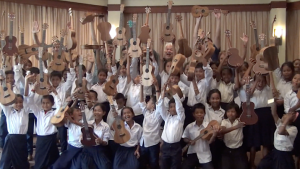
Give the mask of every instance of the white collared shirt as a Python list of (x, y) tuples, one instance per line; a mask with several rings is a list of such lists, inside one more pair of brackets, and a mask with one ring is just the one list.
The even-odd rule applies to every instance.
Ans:
[[(288, 91), (290, 92), (287, 92), (284, 98), (284, 109), (285, 113), (288, 113), (289, 109), (296, 105), (299, 100), (297, 96), (297, 93), (292, 90)], [(300, 108), (296, 109), (299, 110), (300, 110)]]
[[(241, 147), (243, 143), (243, 128), (239, 128), (237, 129), (225, 134), (223, 140), (225, 144), (228, 148), (235, 149)], [(232, 124), (229, 119), (225, 119), (223, 120), (222, 121), (221, 126), (223, 126), (227, 128), (230, 128), (237, 125), (240, 122), (236, 119)]]
[[(111, 127), (114, 121), (115, 121), (115, 117), (113, 115), (112, 108), (110, 104), (110, 110), (107, 117), (107, 124), (109, 125), (110, 129), (109, 131), (110, 135), (109, 140), (114, 140), (114, 136), (115, 132), (112, 128), (113, 127)], [(116, 109), (116, 111), (119, 117), (120, 115), (121, 117), (121, 112), (123, 108), (123, 107), (119, 109), (118, 108), (116, 101), (114, 99), (113, 103)]]
[(91, 89), (91, 90), (95, 90), (93, 91), (97, 92), (98, 96), (97, 99), (98, 97), (98, 102), (101, 103), (107, 102), (107, 96), (104, 92), (103, 89), (105, 88), (105, 84), (106, 82), (102, 84), (102, 85), (98, 83), (92, 86)]
[(191, 82), (192, 81), (188, 81), (188, 79), (187, 74), (186, 76), (183, 72), (180, 76), (180, 81), (182, 81), (186, 86), (190, 86)]
[(217, 82), (216, 78), (212, 78), (212, 81), (210, 87), (211, 85), (210, 90), (218, 88), (217, 87)]
[(93, 121), (95, 118), (93, 112), (93, 107), (89, 109), (88, 106), (85, 106), (85, 113), (87, 121)]
[(142, 110), (139, 105), (140, 97), (140, 93), (141, 85), (139, 84), (134, 84), (132, 80), (129, 85), (129, 87), (127, 95), (127, 99), (126, 106), (131, 107), (133, 110), (135, 114), (135, 116), (141, 115), (142, 114)]
[(101, 119), (100, 123), (96, 124), (95, 120), (87, 122), (92, 125), (93, 125), (94, 131), (94, 132), (97, 136), (99, 138), (104, 141), (108, 143), (109, 138), (110, 136), (109, 132), (110, 128), (109, 125), (102, 120)]
[(196, 96), (195, 93), (194, 87), (192, 82), (190, 85), (190, 86), (188, 94), (188, 98), (187, 105), (192, 107), (193, 106), (196, 104), (201, 102), (202, 103), (206, 102), (206, 98), (207, 94), (209, 91), (212, 79), (213, 73), (212, 69), (211, 68), (208, 63), (208, 65), (205, 67), (203, 67), (203, 69), (205, 72), (205, 78), (200, 80), (200, 81), (197, 82), (196, 81), (199, 92), (198, 96), (197, 94)]
[(298, 131), (296, 127), (290, 125), (286, 126), (286, 130), (289, 134), (288, 136), (284, 135), (280, 135), (279, 136), (278, 131), (281, 124), (282, 126), (281, 119), (278, 119), (277, 123), (276, 124), (277, 129), (276, 130), (274, 134), (274, 146), (277, 150), (282, 151), (292, 151), (293, 149), (294, 141), (297, 135)]
[(14, 65), (13, 68), (15, 75), (14, 73), (14, 78), (15, 82), (14, 83), (15, 85), (13, 87), (13, 91), (15, 94), (19, 94), (24, 95), (25, 81), (25, 79), (23, 75), (22, 65), (20, 64), (16, 65)]
[(164, 85), (168, 79), (169, 77), (168, 73), (164, 72), (166, 71), (164, 69), (163, 71), (159, 73), (161, 80), (161, 86), (165, 86)]
[(224, 81), (220, 80), (217, 84), (217, 87), (221, 94), (221, 102), (224, 103), (229, 103), (233, 101), (234, 91), (234, 86), (236, 85), (230, 82), (227, 85)]
[[(199, 160), (199, 163), (207, 163), (211, 161), (212, 161), (212, 157), (208, 141), (201, 139), (200, 139), (195, 142), (195, 145), (190, 145), (188, 150), (187, 154), (191, 154), (196, 153)], [(208, 124), (208, 122), (203, 122), (202, 125), (199, 126), (195, 123), (197, 122), (192, 122), (186, 127), (183, 133), (182, 138), (188, 138), (192, 140), (193, 140), (200, 135), (200, 131), (206, 128)]]
[(206, 112), (205, 116), (204, 117), (204, 121), (209, 123), (210, 121), (214, 120), (218, 121), (219, 125), (221, 123), (224, 117), (225, 112), (220, 106), (219, 110), (214, 110), (209, 104), (205, 103), (204, 104), (206, 109), (205, 113)]
[(83, 147), (83, 145), (81, 143), (81, 136), (82, 134), (81, 129), (82, 127), (78, 125), (71, 123), (68, 121), (65, 125), (68, 129), (68, 144), (72, 145), (73, 146), (79, 148)]
[(287, 92), (288, 94), (288, 91), (292, 90), (292, 86), (291, 81), (288, 81), (288, 82), (283, 79), (282, 76), (280, 69), (281, 68), (276, 68), (278, 69), (274, 70), (274, 72), (278, 80), (278, 84), (277, 82), (276, 88), (279, 92), (280, 93), (279, 98), (279, 99), (283, 99), (286, 94)]
[(142, 135), (143, 130), (141, 126), (137, 123), (134, 122), (133, 126), (130, 129), (130, 126), (125, 122), (124, 122), (126, 130), (128, 130), (130, 134), (130, 140), (129, 140), (123, 144), (119, 144), (122, 146), (127, 147), (134, 147), (138, 145)]
[(120, 93), (121, 93), (125, 96), (127, 93), (128, 87), (127, 80), (127, 76), (122, 76), (120, 74), (118, 78), (119, 82), (117, 86), (117, 92)]
[(143, 142), (144, 143), (144, 147), (149, 147), (158, 144), (160, 141), (160, 135), (159, 133), (160, 129), (160, 125), (162, 121), (162, 119), (159, 111), (157, 110), (151, 111), (146, 109), (146, 104), (144, 101), (143, 103), (139, 102), (139, 104), (143, 112), (144, 117), (143, 124), (143, 133), (140, 142), (140, 146), (143, 146)]
[(168, 143), (176, 143), (180, 141), (183, 131), (183, 126), (185, 118), (185, 115), (181, 100), (180, 99), (178, 95), (179, 94), (177, 94), (172, 97), (176, 100), (175, 101), (177, 115), (171, 115), (168, 110), (163, 103), (163, 99), (161, 97), (159, 100), (156, 111), (157, 109), (161, 114), (162, 119), (165, 121), (165, 124), (162, 135), (162, 140)]
[(255, 89), (255, 90), (251, 98), (250, 97), (250, 101), (254, 103), (255, 105), (255, 109), (267, 107), (272, 107), (270, 106), (272, 105), (268, 104), (268, 100), (273, 98), (273, 96), (271, 90), (269, 86), (265, 86), (262, 91)]

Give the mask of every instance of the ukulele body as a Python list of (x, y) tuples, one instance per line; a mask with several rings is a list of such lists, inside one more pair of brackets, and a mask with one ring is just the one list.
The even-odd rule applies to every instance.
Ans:
[(114, 122), (113, 121), (112, 128), (113, 128), (115, 132), (114, 137), (114, 142), (120, 144), (122, 144), (128, 141), (129, 139), (130, 141), (130, 134), (126, 128), (125, 129), (124, 121), (117, 117)]
[[(46, 49), (45, 49), (42, 56), (42, 61), (46, 61), (52, 56), (49, 52), (48, 54), (48, 50)], [(39, 59), (38, 55), (35, 55), (36, 59), (39, 60)]]
[(192, 49), (188, 46), (188, 42), (187, 39), (180, 39), (179, 38), (178, 43), (179, 48), (177, 53), (180, 54), (184, 55), (186, 58), (190, 57), (192, 54)]
[(230, 55), (229, 60), (228, 58), (228, 62), (229, 66), (233, 67), (237, 67), (238, 63), (240, 65), (243, 65), (244, 61), (242, 59), (239, 55), (239, 53), (238, 49), (234, 48), (229, 48), (228, 51)]
[(76, 32), (74, 30), (70, 30), (69, 28), (69, 33), (67, 37), (67, 48), (68, 50), (72, 50), (76, 48), (77, 46), (77, 42), (75, 36), (76, 36)]
[[(40, 84), (35, 91), (37, 94), (42, 95), (49, 95), (49, 93), (47, 89), (48, 84), (49, 86), (48, 80), (49, 82), (49, 78), (48, 74), (44, 74), (46, 73), (42, 74), (44, 75), (44, 79), (41, 79), (41, 77), (39, 73), (36, 78), (37, 80)], [(42, 73), (44, 72), (39, 72)]]
[(201, 130), (200, 133), (200, 134), (204, 134), (203, 135), (201, 138), (205, 140), (209, 141), (213, 135), (214, 129), (213, 131), (213, 126), (219, 124), (216, 120), (212, 120), (205, 129)]
[(4, 105), (5, 106), (7, 106), (13, 104), (15, 102), (16, 96), (14, 92), (12, 90), (11, 84), (7, 83), (6, 85), (6, 89), (4, 89), (1, 85), (0, 90), (0, 103)]
[(119, 83), (118, 76), (116, 75), (112, 75), (109, 80), (109, 81), (106, 82), (104, 87), (103, 90), (104, 93), (110, 96), (114, 96), (117, 92), (117, 84)]
[[(94, 130), (93, 127), (88, 126), (88, 130), (87, 132), (83, 126), (81, 129), (82, 134), (82, 138), (81, 141), (82, 145), (87, 146), (94, 146), (96, 145), (96, 141), (95, 141), (98, 137), (94, 134)], [(88, 135), (90, 136), (88, 139)]]
[[(242, 113), (240, 117), (240, 121), (245, 123), (247, 125), (252, 125), (256, 123), (257, 123), (258, 119), (258, 117), (254, 111), (254, 106), (255, 106), (253, 102), (250, 102), (249, 108), (248, 110), (247, 102), (244, 102), (242, 105), (243, 112)], [(249, 113), (248, 111), (249, 109)]]
[(256, 63), (253, 67), (253, 72), (256, 74), (261, 73), (259, 74), (265, 75), (270, 73), (266, 70), (267, 65), (263, 60), (263, 55), (259, 54), (256, 56)]
[(263, 59), (266, 64), (266, 69), (269, 71), (273, 71), (279, 67), (278, 55), (278, 51), (276, 46), (267, 46), (269, 47), (265, 47), (260, 50), (260, 54), (263, 55)]
[(65, 112), (66, 114), (67, 110), (68, 112), (69, 106), (65, 106), (67, 107), (61, 107), (59, 111), (51, 118), (50, 122), (57, 127), (60, 127), (64, 125)]
[(77, 79), (75, 83), (76, 83), (76, 87), (75, 90), (79, 88), (81, 88), (75, 93), (78, 99), (81, 100), (85, 100), (85, 93), (89, 92), (88, 91), (87, 87), (87, 83), (86, 79), (82, 79), (82, 83), (80, 86), (78, 79)]
[[(255, 59), (258, 54), (259, 54), (259, 50), (255, 49), (257, 48), (255, 43), (254, 46), (253, 44), (250, 48), (251, 52), (251, 58), (254, 59)], [(259, 43), (259, 48), (260, 50), (261, 46)]]
[(107, 41), (111, 39), (109, 32), (110, 32), (111, 28), (111, 24), (108, 22), (102, 22), (98, 24), (97, 28), (98, 30), (101, 34), (101, 40), (106, 42)]
[(170, 75), (175, 75), (175, 76), (179, 74), (179, 72), (180, 74), (184, 63), (186, 59), (184, 55), (180, 54), (176, 54), (172, 61), (172, 62), (169, 72)]
[(51, 69), (57, 71), (63, 71), (65, 69), (65, 65), (63, 61), (65, 59), (64, 52), (62, 52), (60, 56), (56, 53), (55, 52), (53, 58), (54, 58), (50, 65)]
[(172, 42), (174, 40), (175, 36), (173, 32), (173, 25), (170, 23), (168, 27), (167, 23), (165, 23), (164, 26), (165, 30), (164, 28), (163, 37), (165, 42)]
[(137, 37), (135, 42), (133, 38), (131, 38), (130, 41), (130, 46), (128, 50), (128, 54), (132, 57), (140, 57), (142, 55), (142, 51), (139, 45), (140, 43), (140, 39), (138, 38)]
[(26, 45), (22, 45), (18, 47), (19, 55), (24, 56), (27, 58), (26, 56), (30, 55), (29, 57), (32, 55), (38, 55), (38, 45), (35, 44), (31, 46)]
[(147, 71), (147, 67), (145, 64), (143, 67), (142, 81), (142, 85), (145, 86), (151, 86), (153, 83), (152, 66), (150, 64)]
[(118, 28), (116, 28), (117, 35), (116, 35), (115, 39), (117, 42), (119, 46), (121, 46), (126, 45), (127, 41), (126, 38), (126, 34), (125, 36), (126, 32), (126, 30), (123, 26), (122, 30), (119, 30), (119, 26)]
[[(6, 44), (2, 50), (3, 50), (3, 53), (8, 55), (9, 56), (13, 56), (13, 55), (18, 53), (18, 48), (16, 46), (17, 38), (14, 36), (13, 35), (11, 40), (10, 41), (9, 36), (8, 36), (5, 38)], [(12, 46), (11, 47), (11, 48), (8, 47)]]
[(138, 38), (140, 39), (141, 43), (142, 43), (146, 44), (148, 39), (150, 39), (150, 35), (149, 34), (151, 30), (148, 25), (145, 25), (141, 27), (141, 32)]

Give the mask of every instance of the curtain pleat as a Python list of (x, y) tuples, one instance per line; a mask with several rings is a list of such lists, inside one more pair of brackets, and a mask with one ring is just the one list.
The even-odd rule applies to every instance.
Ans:
[(300, 28), (300, 23), (299, 18), (300, 20), (300, 10), (294, 10), (292, 11), (287, 11), (287, 35), (286, 43), (287, 59), (288, 61), (292, 61), (300, 58), (300, 31), (299, 26)]

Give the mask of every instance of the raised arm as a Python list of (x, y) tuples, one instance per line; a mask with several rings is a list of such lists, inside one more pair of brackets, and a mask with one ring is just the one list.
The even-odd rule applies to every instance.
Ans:
[(183, 106), (179, 96), (177, 95), (179, 94), (175, 94), (174, 96), (173, 94), (174, 101), (175, 99), (176, 109), (178, 119), (182, 122), (184, 122), (185, 118), (185, 114)]
[(244, 51), (243, 49), (243, 54), (241, 58), (243, 59), (241, 60), (245, 60), (247, 52), (248, 35), (247, 37), (247, 35), (243, 33), (243, 37), (241, 37), (242, 42), (243, 40), (243, 45), (244, 49), (243, 47)]
[(221, 16), (221, 12), (217, 13), (214, 13), (214, 14), (216, 18), (216, 35), (214, 43), (217, 48), (220, 49), (221, 45), (221, 25), (220, 27), (221, 22), (220, 18)]
[(195, 46), (196, 43), (198, 38), (198, 32), (202, 17), (198, 17), (197, 19), (196, 17), (196, 22), (193, 33), (193, 45), (191, 46)]
[(126, 70), (127, 79), (127, 83), (128, 85), (131, 81), (130, 68), (130, 63), (131, 63), (129, 55), (127, 53), (126, 58), (127, 56), (127, 60), (126, 63), (127, 61), (126, 66), (127, 72)]

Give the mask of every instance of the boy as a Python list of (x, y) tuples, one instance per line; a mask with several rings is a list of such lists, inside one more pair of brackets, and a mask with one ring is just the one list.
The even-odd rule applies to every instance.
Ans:
[(94, 116), (93, 111), (93, 107), (98, 101), (97, 97), (98, 97), (97, 91), (96, 93), (94, 90), (89, 90), (89, 92), (87, 93), (85, 93), (85, 98), (87, 105), (85, 108), (85, 112), (87, 121), (91, 121), (95, 119)]

